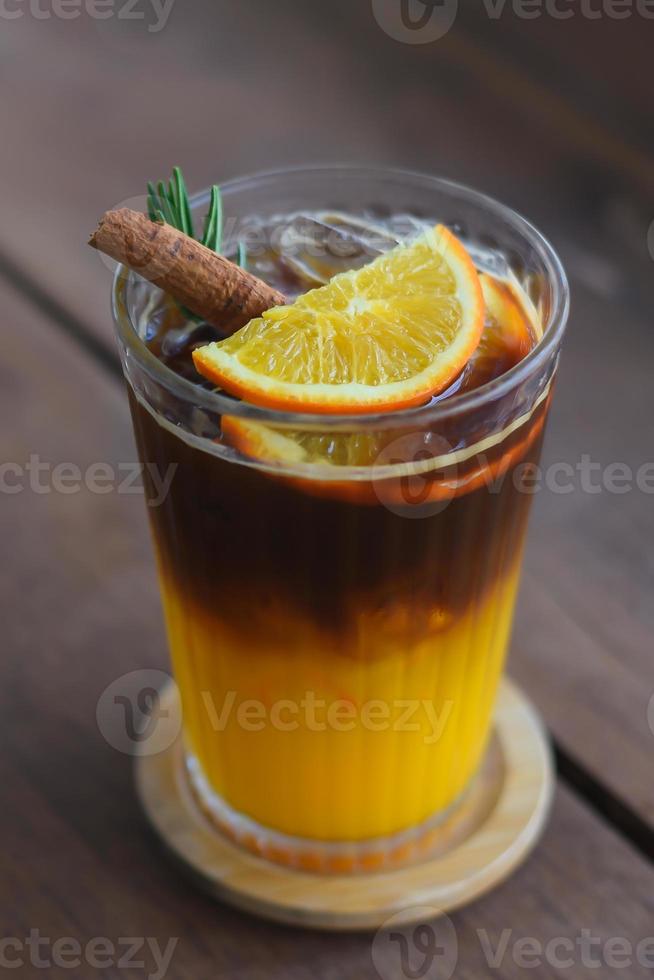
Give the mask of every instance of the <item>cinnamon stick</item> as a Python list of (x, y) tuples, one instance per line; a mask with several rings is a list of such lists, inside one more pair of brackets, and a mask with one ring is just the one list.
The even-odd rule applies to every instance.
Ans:
[(89, 241), (90, 245), (127, 266), (164, 291), (204, 320), (226, 333), (231, 333), (273, 306), (284, 305), (286, 301), (282, 294), (248, 272), (168, 224), (152, 222), (141, 213), (125, 208), (106, 212)]

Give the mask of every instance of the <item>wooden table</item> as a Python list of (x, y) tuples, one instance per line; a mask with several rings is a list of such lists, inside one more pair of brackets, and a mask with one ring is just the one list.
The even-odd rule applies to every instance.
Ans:
[[(165, 644), (142, 499), (134, 494), (53, 491), (50, 482), (56, 464), (125, 463), (135, 458), (129, 419), (111, 334), (108, 270), (83, 244), (103, 209), (141, 194), (146, 181), (181, 163), (192, 186), (275, 165), (342, 159), (408, 166), (472, 182), (529, 214), (559, 246), (571, 274), (574, 305), (544, 462), (627, 463), (634, 471), (652, 459), (652, 260), (646, 239), (654, 211), (651, 85), (646, 84), (654, 24), (644, 20), (524, 20), (507, 13), (498, 22), (466, 6), (449, 34), (431, 45), (400, 44), (381, 30), (368, 5), (332, 0), (330, 6), (256, 0), (241, 5), (184, 1), (157, 35), (138, 21), (37, 19), (28, 13), (2, 24), (0, 287), (3, 307), (0, 401), (2, 413), (2, 506), (4, 634), (2, 864), (2, 935), (22, 942), (36, 929), (53, 940), (133, 937), (179, 938), (167, 976), (178, 978), (376, 978), (369, 935), (333, 936), (288, 930), (248, 918), (207, 900), (164, 860), (135, 803), (129, 758), (111, 749), (96, 728), (97, 699), (111, 680), (132, 669), (167, 667)], [(592, 976), (646, 977), (654, 961), (654, 878), (654, 701), (652, 562), (653, 495), (642, 491), (586, 493), (578, 481), (569, 495), (543, 490), (535, 504), (510, 670), (542, 711), (556, 744), (561, 773), (553, 816), (541, 845), (523, 868), (494, 894), (452, 917), (460, 947), (456, 978), (522, 976), (519, 940), (579, 939), (586, 932), (614, 944)], [(144, 977), (156, 969), (148, 947), (130, 964), (52, 968), (48, 976)], [(530, 973), (536, 977), (588, 977), (579, 946), (565, 971), (546, 956)], [(609, 956), (620, 958), (620, 937), (633, 946), (632, 964), (617, 970)], [(491, 967), (484, 950), (505, 942), (499, 965)], [(27, 957), (21, 976), (44, 975)], [(20, 954), (11, 944), (0, 948), (8, 960)]]

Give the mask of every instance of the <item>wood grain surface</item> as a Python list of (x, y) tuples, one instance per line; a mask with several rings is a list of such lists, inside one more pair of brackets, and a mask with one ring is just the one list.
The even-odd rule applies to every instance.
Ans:
[[(453, 29), (435, 44), (400, 44), (375, 21), (372, 2), (319, 4), (183, 0), (159, 34), (137, 20), (2, 18), (0, 41), (2, 217), (0, 235), (2, 461), (24, 467), (34, 454), (53, 465), (110, 463), (117, 472), (135, 458), (124, 394), (118, 375), (109, 314), (109, 270), (84, 244), (101, 213), (113, 205), (141, 206), (145, 182), (181, 164), (193, 189), (250, 171), (315, 161), (387, 164), (443, 174), (487, 190), (528, 215), (559, 247), (571, 277), (574, 306), (542, 462), (573, 467), (571, 493), (544, 488), (535, 499), (511, 663), (512, 672), (540, 708), (557, 743), (563, 774), (548, 835), (527, 865), (490, 897), (453, 916), (459, 944), (458, 977), (521, 977), (510, 943), (521, 938), (577, 937), (582, 929), (638, 942), (653, 932), (654, 795), (650, 698), (654, 694), (651, 492), (584, 489), (577, 468), (586, 456), (606, 481), (610, 464), (626, 464), (634, 476), (652, 457), (652, 421), (654, 156), (650, 57), (654, 20), (518, 18), (488, 18), (483, 4), (461, 4)], [(4, 622), (2, 869), (0, 894), (5, 936), (26, 936), (33, 927), (52, 937), (180, 936), (169, 976), (183, 978), (375, 978), (370, 936), (328, 937), (266, 925), (209, 902), (168, 867), (138, 811), (131, 781), (131, 760), (108, 745), (94, 721), (98, 698), (113, 679), (133, 669), (168, 669), (161, 618), (141, 494), (25, 490), (0, 496), (5, 560), (0, 569)], [(512, 929), (508, 951), (495, 971), (484, 960), (480, 929), (497, 942)], [(51, 970), (53, 976), (139, 976), (148, 969), (112, 966), (100, 971)], [(625, 979), (652, 973), (636, 963), (618, 972)], [(562, 975), (547, 963), (529, 972), (538, 978)], [(579, 957), (565, 976), (588, 976)]]

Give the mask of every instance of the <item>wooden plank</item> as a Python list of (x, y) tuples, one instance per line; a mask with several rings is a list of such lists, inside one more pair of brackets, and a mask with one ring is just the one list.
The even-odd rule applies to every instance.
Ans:
[[(251, 919), (205, 899), (167, 864), (138, 813), (131, 780), (131, 760), (105, 743), (95, 722), (96, 701), (107, 684), (125, 671), (166, 666), (164, 645), (142, 501), (135, 495), (37, 492), (28, 488), (4, 498), (0, 518), (7, 559), (0, 569), (0, 588), (11, 615), (5, 622), (5, 651), (0, 722), (6, 749), (2, 764), (4, 803), (0, 817), (4, 845), (0, 859), (6, 888), (2, 896), (4, 936), (27, 937), (31, 928), (52, 939), (71, 937), (84, 944), (93, 937), (106, 937), (119, 949), (121, 936), (151, 937), (163, 951), (172, 937), (179, 937), (169, 975), (182, 979), (209, 975), (240, 980), (375, 978), (370, 935), (334, 936), (283, 929)], [(473, 980), (489, 970), (483, 945), (505, 950), (493, 975), (509, 979), (523, 974), (514, 943), (532, 936), (543, 945), (559, 936), (574, 942), (586, 929), (603, 941), (622, 936), (635, 947), (650, 935), (654, 905), (654, 871), (566, 790), (560, 792), (545, 840), (523, 870), (491, 896), (452, 918), (460, 949), (456, 977)], [(134, 458), (123, 394), (78, 348), (41, 320), (32, 307), (3, 287), (5, 340), (0, 397), (3, 417), (13, 420), (3, 431), (2, 459), (24, 464), (32, 453), (51, 464), (74, 463), (83, 469), (100, 460), (115, 467)], [(105, 976), (143, 976), (142, 968), (107, 967)], [(586, 977), (587, 968), (576, 953), (568, 977)], [(140, 953), (151, 974), (156, 966), (150, 946)], [(637, 963), (626, 976), (637, 978), (650, 973)], [(48, 473), (40, 472), (40, 485), (48, 486)], [(552, 975), (547, 963), (537, 975)]]

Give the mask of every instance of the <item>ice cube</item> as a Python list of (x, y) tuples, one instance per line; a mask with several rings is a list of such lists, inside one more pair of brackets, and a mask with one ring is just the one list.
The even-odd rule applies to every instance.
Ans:
[(354, 217), (330, 211), (311, 214), (297, 213), (278, 227), (273, 243), (277, 255), (296, 275), (309, 284), (315, 286), (325, 284), (338, 273), (363, 266), (384, 252), (396, 246), (399, 240), (393, 230), (377, 224), (371, 219)]

